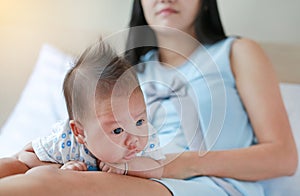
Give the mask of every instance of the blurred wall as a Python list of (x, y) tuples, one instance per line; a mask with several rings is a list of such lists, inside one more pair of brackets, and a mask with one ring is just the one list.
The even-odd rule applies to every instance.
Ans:
[[(128, 23), (132, 0), (0, 0), (0, 66), (1, 70), (0, 77), (0, 127), (7, 117), (13, 108), (34, 66), (37, 59), (38, 53), (43, 43), (49, 43), (67, 52), (76, 54), (100, 35), (106, 35), (126, 27)], [(225, 29), (228, 34), (235, 34), (252, 38), (260, 42), (267, 51), (275, 65), (278, 72), (287, 72), (281, 77), (282, 81), (295, 81), (300, 72), (294, 71), (290, 71), (286, 66), (299, 70), (299, 57), (295, 57), (300, 53), (300, 15), (298, 11), (300, 4), (300, 0), (218, 0), (220, 10)]]
[(284, 82), (295, 82), (300, 83), (300, 14), (299, 10), (300, 6), (300, 0), (284, 0), (286, 1), (278, 0), (217, 0), (219, 7), (220, 13), (225, 30), (228, 35), (238, 35), (251, 38), (259, 42), (273, 63), (279, 79)]
[(276, 43), (296, 45), (300, 45), (300, 11), (299, 13), (300, 4), (300, 0), (284, 0), (286, 1), (278, 0), (218, 0), (221, 16), (227, 33), (245, 36), (256, 40), (262, 42)]
[(0, 0), (0, 67), (1, 71), (0, 76), (0, 128), (3, 123), (13, 108), (18, 99), (35, 64), (42, 44), (49, 43), (67, 52), (76, 54), (83, 50), (87, 45), (91, 43), (99, 36), (114, 32), (127, 26), (129, 18), (129, 13), (131, 9), (131, 0)]

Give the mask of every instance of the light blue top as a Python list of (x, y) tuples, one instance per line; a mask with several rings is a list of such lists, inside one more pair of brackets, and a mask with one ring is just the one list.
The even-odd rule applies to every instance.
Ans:
[[(247, 147), (255, 143), (255, 137), (247, 114), (238, 93), (234, 77), (230, 65), (230, 57), (231, 45), (236, 38), (230, 37), (211, 45), (197, 48), (184, 64), (175, 68), (164, 66), (159, 63), (157, 51), (152, 49), (145, 55), (141, 57), (141, 64), (138, 65), (138, 75), (148, 108), (149, 120), (157, 130), (160, 140), (161, 147), (165, 153), (181, 152), (192, 149), (187, 140), (181, 123), (184, 118), (191, 118), (195, 116), (188, 113), (180, 113), (185, 106), (181, 105), (181, 111), (175, 106), (174, 95), (161, 95), (171, 91), (180, 102), (180, 96), (190, 96), (193, 104), (197, 108), (200, 124), (199, 130), (205, 139), (200, 144), (204, 144), (206, 150), (221, 150), (241, 148)], [(235, 188), (245, 195), (263, 195), (262, 187), (258, 183), (242, 182), (226, 178), (225, 180), (233, 184)], [(185, 86), (187, 94), (181, 95), (175, 90), (174, 84), (177, 77)], [(149, 86), (152, 86), (158, 96), (154, 98), (149, 91)]]

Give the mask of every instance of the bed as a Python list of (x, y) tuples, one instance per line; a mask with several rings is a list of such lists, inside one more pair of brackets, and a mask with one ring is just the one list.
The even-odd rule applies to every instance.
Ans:
[[(64, 75), (69, 68), (73, 58), (69, 55), (65, 53), (53, 46), (48, 44), (44, 44), (40, 51), (38, 60), (32, 73), (22, 93), (18, 102), (13, 111), (1, 129), (0, 140), (0, 157), (11, 155), (23, 147), (26, 143), (39, 136), (47, 135), (52, 124), (58, 120), (63, 119), (67, 116), (65, 105), (61, 88)], [(300, 78), (296, 78), (300, 73), (296, 71), (296, 77), (292, 78), (288, 77), (288, 71), (278, 77), (281, 79), (280, 87), (283, 98), (289, 117), (291, 123), (294, 136), (296, 140), (298, 149), (300, 149), (300, 106), (299, 102), (300, 98)], [(264, 186), (266, 191), (266, 195), (270, 195), (274, 196), (278, 195), (300, 195), (300, 174), (299, 169), (293, 177), (283, 177), (261, 182)], [(268, 50), (270, 55), (276, 55), (276, 51)], [(290, 73), (295, 75), (295, 71)], [(270, 46), (265, 45), (266, 49)]]

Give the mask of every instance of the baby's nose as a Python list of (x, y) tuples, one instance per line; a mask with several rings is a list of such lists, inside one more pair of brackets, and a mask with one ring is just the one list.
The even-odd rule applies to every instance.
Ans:
[(130, 134), (129, 133), (126, 141), (126, 147), (127, 145), (129, 150), (133, 150), (137, 148), (139, 139), (136, 135)]

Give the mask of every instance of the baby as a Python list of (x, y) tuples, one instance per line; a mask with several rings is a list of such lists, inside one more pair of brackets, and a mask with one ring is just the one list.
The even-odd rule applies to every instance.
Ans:
[(129, 65), (127, 61), (117, 55), (109, 46), (101, 40), (84, 51), (74, 66), (67, 74), (64, 81), (63, 87), (69, 118), (66, 122), (58, 123), (54, 128), (53, 134), (47, 137), (37, 139), (33, 141), (22, 150), (17, 156), (18, 161), (22, 162), (29, 168), (51, 163), (56, 163), (62, 165), (61, 169), (77, 170), (81, 171), (90, 170), (99, 170), (119, 174), (136, 176), (146, 178), (161, 178), (163, 170), (161, 162), (165, 157), (158, 148), (159, 144), (158, 140), (155, 134), (149, 133), (146, 110), (144, 99), (133, 67)]

